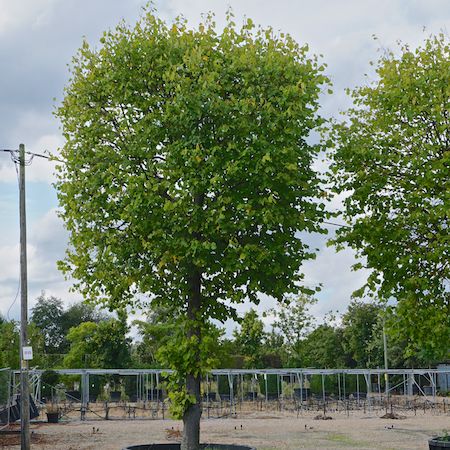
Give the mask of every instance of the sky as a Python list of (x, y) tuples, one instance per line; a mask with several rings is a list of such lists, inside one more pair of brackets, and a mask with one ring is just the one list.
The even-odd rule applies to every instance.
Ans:
[[(344, 90), (375, 79), (369, 62), (377, 60), (382, 51), (397, 49), (399, 40), (415, 48), (431, 33), (448, 32), (450, 25), (450, 0), (279, 0), (275, 2), (267, 0), (167, 0), (154, 2), (158, 15), (168, 22), (182, 14), (193, 27), (199, 23), (202, 14), (213, 11), (219, 28), (224, 24), (226, 10), (231, 7), (238, 25), (248, 16), (257, 24), (291, 34), (300, 44), (308, 43), (312, 53), (320, 54), (334, 85), (334, 93), (322, 100), (322, 114), (336, 117), (351, 104)], [(62, 101), (64, 86), (68, 84), (70, 62), (85, 37), (91, 45), (97, 45), (102, 32), (116, 26), (122, 19), (131, 24), (138, 18), (146, 1), (130, 0), (0, 0), (0, 130), (0, 149), (17, 149), (20, 143), (24, 143), (28, 151), (42, 153), (46, 150), (55, 152), (63, 143), (58, 121), (53, 116), (54, 109)], [(43, 159), (34, 158), (26, 172), (29, 307), (32, 308), (41, 290), (58, 297), (68, 304), (82, 299), (78, 293), (69, 291), (71, 284), (56, 268), (56, 261), (63, 258), (67, 242), (67, 232), (57, 215), (58, 201), (53, 185), (54, 164)], [(19, 276), (19, 224), (17, 172), (7, 152), (0, 152), (0, 314), (12, 319), (19, 319), (20, 299), (17, 295)], [(356, 262), (353, 251), (347, 249), (338, 253), (325, 243), (334, 231), (330, 226), (330, 236), (310, 236), (305, 239), (319, 249), (317, 258), (304, 264), (305, 284), (313, 286), (321, 283), (323, 287), (311, 312), (319, 319), (331, 310), (343, 312), (349, 304), (352, 292), (363, 284), (367, 273), (363, 271), (353, 272), (350, 266)], [(258, 308), (260, 312), (276, 305), (270, 298), (263, 298)], [(250, 305), (242, 305), (240, 312), (248, 310)]]

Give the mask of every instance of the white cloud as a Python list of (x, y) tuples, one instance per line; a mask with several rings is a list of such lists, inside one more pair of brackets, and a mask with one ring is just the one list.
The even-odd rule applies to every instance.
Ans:
[(20, 29), (30, 27), (35, 29), (47, 25), (51, 20), (54, 7), (59, 0), (22, 0), (18, 1), (4, 0), (0, 0), (0, 35), (8, 33), (11, 33)]
[[(63, 258), (67, 242), (67, 234), (60, 219), (56, 216), (56, 210), (52, 209), (45, 214), (29, 227), (27, 243), (28, 275), (28, 300), (31, 309), (35, 300), (42, 290), (46, 290), (47, 294), (59, 297), (66, 302), (80, 300), (80, 294), (68, 293), (70, 285), (56, 267), (56, 261)], [(0, 281), (2, 288), (0, 292), (0, 312), (5, 315), (11, 304), (20, 275), (19, 243), (0, 246)], [(11, 309), (10, 316), (17, 318), (20, 310), (15, 307)]]
[[(46, 116), (35, 110), (29, 110), (20, 114), (14, 127), (10, 132), (18, 142), (9, 149), (17, 150), (22, 142), (25, 146), (25, 151), (34, 153), (43, 154), (47, 151), (54, 153), (63, 145), (63, 140), (61, 135), (56, 132), (56, 124), (51, 116)], [(26, 167), (26, 181), (41, 181), (51, 184), (54, 180), (54, 172), (55, 162), (38, 157), (34, 157), (31, 165)], [(0, 162), (0, 179), (3, 182), (15, 182), (17, 178), (16, 169), (12, 161), (7, 157), (2, 155)], [(30, 154), (25, 157), (30, 160)]]

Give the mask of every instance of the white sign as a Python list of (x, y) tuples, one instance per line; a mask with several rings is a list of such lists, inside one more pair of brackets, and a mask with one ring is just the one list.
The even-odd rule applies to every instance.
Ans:
[(23, 350), (23, 360), (32, 360), (33, 358), (33, 351), (31, 346), (24, 346), (22, 350)]

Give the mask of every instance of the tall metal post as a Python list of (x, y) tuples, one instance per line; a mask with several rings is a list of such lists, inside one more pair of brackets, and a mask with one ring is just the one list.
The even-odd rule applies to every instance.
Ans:
[(28, 345), (28, 340), (27, 327), (28, 323), (27, 284), (27, 258), (26, 219), (25, 196), (25, 146), (20, 143), (19, 150), (19, 203), (20, 225), (20, 248), (21, 310), (20, 339), (20, 356), (21, 366), (20, 379), (21, 393), (20, 397), (21, 417), (21, 450), (30, 450), (30, 413), (29, 392), (28, 369), (28, 361), (24, 359), (23, 348)]
[(383, 320), (383, 337), (384, 355), (385, 375), (385, 393), (387, 400), (389, 397), (389, 390), (390, 392), (389, 386), (388, 365), (387, 341), (385, 330), (385, 323)]

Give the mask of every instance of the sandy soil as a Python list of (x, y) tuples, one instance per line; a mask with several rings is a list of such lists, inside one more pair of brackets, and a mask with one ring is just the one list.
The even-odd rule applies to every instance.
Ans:
[[(442, 433), (445, 429), (450, 430), (450, 415), (446, 414), (433, 415), (432, 412), (412, 414), (400, 420), (382, 419), (379, 414), (364, 414), (360, 412), (353, 412), (348, 416), (343, 413), (331, 413), (332, 420), (315, 420), (317, 412), (298, 415), (261, 415), (253, 418), (213, 419), (202, 420), (202, 442), (209, 442), (245, 444), (255, 446), (258, 450), (293, 449), (356, 449), (361, 450), (396, 449), (428, 449), (427, 440), (432, 436)], [(55, 424), (40, 423), (32, 425), (33, 439), (32, 450), (48, 450), (52, 449), (71, 450), (120, 450), (127, 445), (177, 441), (178, 432), (182, 427), (180, 422), (169, 420), (128, 420), (94, 421), (90, 420)], [(19, 449), (18, 436), (10, 436), (0, 435), (0, 448), (9, 449)]]

